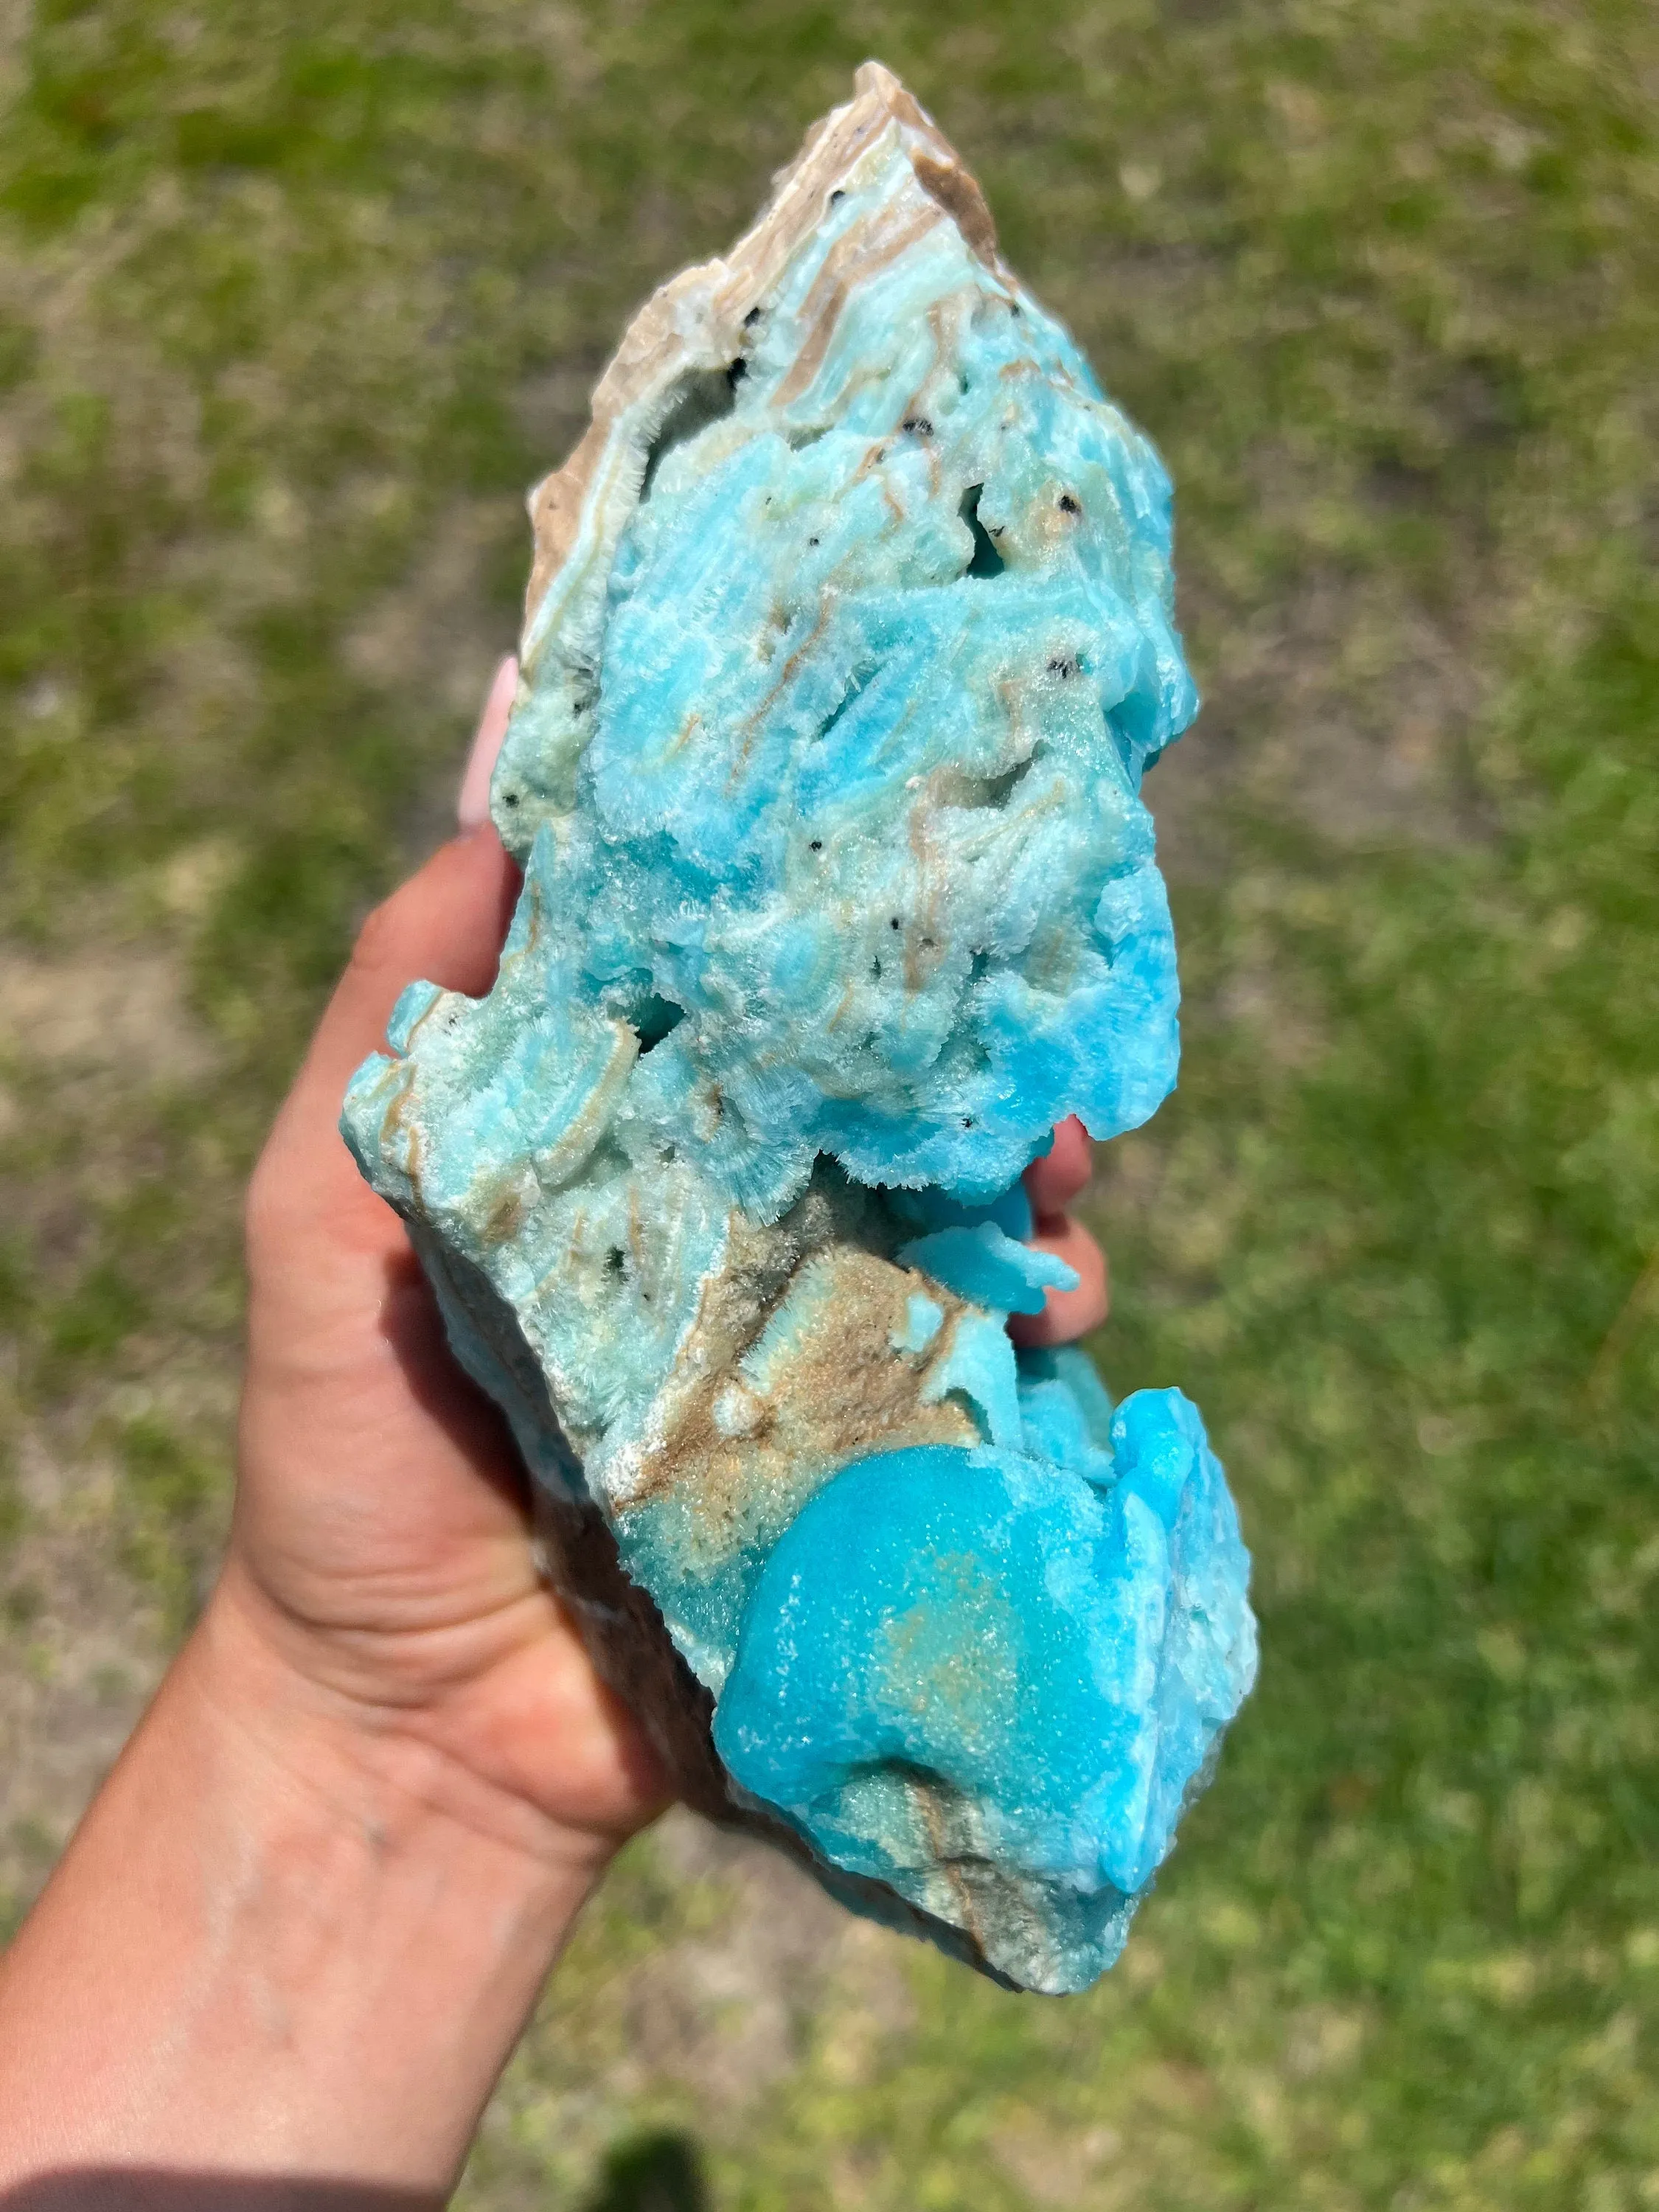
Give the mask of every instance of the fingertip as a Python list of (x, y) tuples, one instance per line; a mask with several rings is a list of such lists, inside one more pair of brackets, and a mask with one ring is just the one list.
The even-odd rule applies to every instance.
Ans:
[(491, 988), (516, 899), (520, 876), (491, 824), (486, 822), (451, 839), (368, 916), (313, 1042), (297, 1091), (307, 1097), (320, 1091), (331, 1125), (348, 1078), (364, 1057), (384, 1048), (387, 1019), (402, 990), (414, 981), (426, 981), (476, 999)]
[(1039, 1218), (1047, 1214), (1059, 1214), (1087, 1188), (1093, 1172), (1092, 1144), (1079, 1118), (1073, 1114), (1055, 1125), (1050, 1151), (1029, 1164), (1024, 1177), (1027, 1194)]
[(380, 941), (366, 951), (362, 939), (352, 964), (389, 970), (380, 983), (380, 995), (391, 989), (386, 1010), (406, 983), (419, 979), (474, 998), (483, 995), (492, 984), (521, 881), (492, 823), (486, 819), (450, 839), (370, 917)]
[(489, 819), (490, 782), (504, 738), (517, 689), (520, 665), (515, 656), (508, 655), (499, 665), (482, 711), (459, 787), (457, 805), (458, 823), (464, 832), (478, 827)]
[(1106, 1319), (1109, 1306), (1109, 1271), (1106, 1255), (1092, 1235), (1070, 1216), (1061, 1215), (1042, 1218), (1029, 1242), (1035, 1247), (1051, 1253), (1074, 1269), (1080, 1280), (1071, 1291), (1048, 1290), (1042, 1310), (1038, 1314), (1010, 1316), (1009, 1330), (1015, 1345), (1026, 1348), (1042, 1348), (1074, 1341), (1091, 1332)]

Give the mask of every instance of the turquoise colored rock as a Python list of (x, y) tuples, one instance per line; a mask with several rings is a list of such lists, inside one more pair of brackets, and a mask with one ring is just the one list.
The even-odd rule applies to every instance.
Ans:
[[(1255, 1671), (1247, 1560), (1221, 1470), (1178, 1392), (1140, 1392), (1115, 1412), (1081, 1353), (1015, 1353), (1004, 1323), (1075, 1278), (1032, 1246), (1020, 1175), (1068, 1113), (1103, 1139), (1145, 1121), (1175, 1081), (1177, 989), (1170, 921), (1139, 779), (1197, 708), (1172, 621), (1169, 483), (1151, 447), (1103, 397), (1074, 344), (1001, 263), (979, 189), (895, 79), (870, 64), (729, 258), (684, 273), (645, 308), (598, 389), (588, 436), (532, 501), (538, 536), (517, 699), (492, 789), (492, 816), (526, 878), (495, 989), (481, 1002), (416, 984), (349, 1090), (343, 1127), (365, 1174), (407, 1218), (464, 1364), (506, 1409), (547, 1508), (554, 1565), (605, 1663), (677, 1757), (693, 1712), (717, 1802), (806, 1856), (836, 1892), (1027, 1988), (1079, 1989), (1109, 1965)], [(677, 1652), (678, 1717), (617, 1624)], [(599, 1537), (623, 1575), (603, 1599), (586, 1583)]]
[[(770, 1553), (753, 1591), (714, 1723), (714, 1742), (735, 1780), (759, 1802), (781, 1808), (837, 1866), (874, 1877), (940, 1919), (1004, 1925), (996, 1963), (1016, 1981), (1046, 1987), (1060, 1958), (1068, 1985), (1092, 1980), (1120, 1952), (1134, 1905), (1163, 1859), (1187, 1796), (1247, 1685), (1248, 1665), (1228, 1632), (1247, 1565), (1231, 1499), (1194, 1407), (1176, 1392), (1141, 1392), (1128, 1399), (1076, 1470), (1042, 1454), (929, 1447), (872, 1456), (842, 1472), (807, 1504)], [(1015, 1867), (1030, 1919), (1024, 1946), (1004, 1897)]]

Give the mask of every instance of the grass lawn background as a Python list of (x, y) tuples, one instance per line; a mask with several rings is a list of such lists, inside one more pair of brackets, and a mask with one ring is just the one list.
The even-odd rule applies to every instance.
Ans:
[(462, 2200), (470, 2209), (694, 2203), (651, 2130), (681, 2136), (721, 2212), (863, 2207), (1622, 2212), (1659, 2203), (1655, 2021), (1659, 1990), (1659, 19), (1644, 0), (1183, 0), (909, 5), (546, 0), (15, 0), (0, 12), (0, 1929), (20, 1914), (206, 1584), (223, 1518), (238, 1349), (237, 1190), (356, 920), (441, 829), (471, 714), (514, 623), (528, 553), (521, 490), (574, 441), (593, 374), (651, 284), (735, 235), (807, 123), (873, 52), (902, 73), (982, 174), (1010, 255), (1160, 446), (1176, 480), (1182, 620), (1208, 707), (1147, 786), (1174, 884), (1188, 1000), (1182, 1087), (1151, 1127), (1107, 1148), (1092, 1208), (1114, 1259), (1116, 1311), (1094, 1347), (1115, 1389), (1179, 1380), (1205, 1407), (1257, 1559), (1262, 1682), (1118, 1970), (1087, 1999), (1018, 2000), (823, 1906), (780, 1866), (676, 1824), (633, 1850), (580, 1935), (492, 2110)]

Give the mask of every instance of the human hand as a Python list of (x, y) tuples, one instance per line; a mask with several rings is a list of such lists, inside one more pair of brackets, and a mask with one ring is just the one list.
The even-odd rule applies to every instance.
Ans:
[[(521, 1471), (505, 1423), (449, 1355), (437, 1309), (399, 1220), (362, 1180), (337, 1131), (338, 1105), (352, 1069), (381, 1042), (398, 991), (418, 976), (476, 996), (489, 988), (516, 890), (516, 875), (488, 822), (488, 787), (516, 685), (516, 662), (503, 662), (487, 702), (459, 794), (461, 834), (370, 919), (255, 1173), (247, 1210), (252, 1298), (239, 1498), (225, 1581), (216, 1603), (277, 1651), (307, 1698), (320, 1694), (375, 1743), (410, 1741), (441, 1759), (451, 1784), (532, 1808), (594, 1863), (661, 1806), (664, 1781), (638, 1729), (599, 1683), (568, 1620), (536, 1571)], [(1073, 1291), (1051, 1291), (1040, 1314), (1012, 1317), (1016, 1341), (1036, 1347), (1075, 1340), (1105, 1317), (1105, 1256), (1066, 1209), (1089, 1182), (1091, 1140), (1072, 1116), (1024, 1177), (1034, 1214), (1032, 1242), (1067, 1261), (1081, 1278)]]
[[(665, 1779), (640, 1730), (599, 1681), (568, 1618), (537, 1571), (522, 1472), (505, 1422), (449, 1354), (437, 1308), (399, 1220), (362, 1181), (337, 1132), (338, 1105), (353, 1068), (380, 1045), (398, 992), (417, 976), (477, 996), (490, 988), (518, 879), (488, 820), (489, 785), (517, 684), (511, 658), (496, 672), (458, 797), (461, 833), (370, 918), (256, 1170), (247, 1206), (251, 1302), (238, 1503), (218, 1609), (278, 1655), (301, 1694), (322, 1699), (379, 1752), (409, 1745), (430, 1753), (480, 1814), (527, 1808), (550, 1824), (559, 1848), (598, 1868), (619, 1840), (662, 1808)], [(1106, 1259), (1094, 1239), (1066, 1211), (1091, 1178), (1091, 1142), (1073, 1115), (1024, 1177), (1035, 1218), (1031, 1242), (1067, 1261), (1081, 1278), (1075, 1290), (1049, 1291), (1042, 1312), (1010, 1319), (1016, 1342), (1035, 1347), (1075, 1340), (1106, 1317)]]
[(599, 1680), (574, 1630), (537, 1567), (525, 1478), (506, 1423), (449, 1354), (437, 1309), (399, 1218), (362, 1181), (337, 1130), (340, 1105), (351, 1072), (383, 1042), (390, 1009), (407, 982), (423, 977), (476, 997), (489, 990), (517, 890), (517, 874), (485, 817), (489, 775), (512, 701), (516, 665), (507, 662), (489, 694), (460, 796), (461, 833), (370, 917), (255, 1171), (246, 1206), (250, 1302), (238, 1496), (224, 1578), (214, 1603), (279, 1658), (301, 1700), (319, 1702), (383, 1759), (407, 1747), (421, 1757), (423, 1788), (441, 1787), (471, 1819), (547, 1824), (535, 1841), (595, 1867), (665, 1802), (665, 1780), (639, 1729)]
[[(398, 1218), (362, 1182), (337, 1131), (338, 1104), (353, 1067), (382, 1042), (386, 1018), (402, 987), (419, 975), (477, 996), (489, 988), (517, 878), (487, 819), (489, 781), (514, 694), (516, 665), (507, 660), (492, 686), (459, 793), (462, 833), (371, 918), (256, 1172), (249, 1200), (250, 1345), (242, 1431), (242, 1478), (224, 1593), (283, 1654), (309, 1689), (323, 1689), (375, 1731), (410, 1734), (489, 1789), (504, 1790), (601, 1848), (658, 1809), (661, 1782), (638, 1733), (597, 1681), (569, 1624), (536, 1573), (517, 1459), (504, 1423), (450, 1358), (435, 1305)], [(1032, 1241), (1073, 1266), (1082, 1280), (1010, 1325), (1022, 1345), (1050, 1346), (1080, 1337), (1105, 1317), (1105, 1261), (1095, 1240), (1065, 1211), (1090, 1178), (1090, 1139), (1073, 1116), (1024, 1178), (1036, 1218)]]

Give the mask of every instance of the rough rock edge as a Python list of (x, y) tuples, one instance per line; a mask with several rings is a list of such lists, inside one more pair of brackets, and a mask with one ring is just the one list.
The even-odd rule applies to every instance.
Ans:
[(568, 461), (532, 490), (528, 503), (535, 538), (534, 562), (526, 591), (525, 641), (528, 661), (549, 589), (574, 551), (582, 512), (621, 417), (654, 392), (665, 398), (688, 370), (722, 368), (744, 349), (744, 317), (776, 283), (793, 256), (820, 222), (828, 197), (890, 130), (897, 133), (921, 187), (981, 260), (1012, 289), (1015, 281), (999, 255), (994, 223), (982, 191), (937, 126), (895, 76), (878, 62), (867, 61), (856, 72), (854, 99), (812, 125), (796, 158), (775, 177), (773, 197), (757, 222), (726, 256), (691, 266), (658, 290), (639, 312), (594, 390), (590, 425)]

